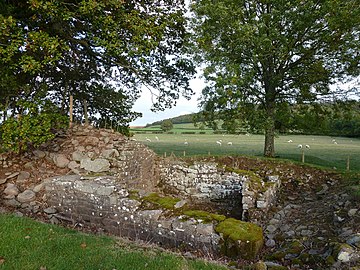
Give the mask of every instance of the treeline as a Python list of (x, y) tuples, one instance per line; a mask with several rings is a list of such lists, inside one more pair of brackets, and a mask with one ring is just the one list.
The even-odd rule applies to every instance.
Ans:
[[(335, 103), (295, 104), (284, 103), (277, 107), (275, 126), (278, 133), (283, 134), (292, 134), (325, 135), (336, 136), (355, 137), (360, 138), (360, 101), (339, 101)], [(221, 121), (215, 121), (215, 123), (205, 123), (204, 117), (200, 111), (199, 113), (188, 114), (166, 119), (172, 121), (173, 124), (179, 124), (194, 123), (199, 129), (203, 129), (205, 125), (210, 126), (216, 133), (225, 130), (229, 133), (242, 133), (247, 130), (253, 133), (262, 133), (262, 129), (250, 128), (248, 124), (240, 118), (233, 121), (231, 126)], [(146, 127), (160, 125), (166, 120), (162, 120), (146, 125)], [(260, 116), (254, 116), (254, 122), (261, 121)]]
[[(161, 125), (163, 121), (168, 120), (169, 120), (174, 124), (181, 124), (190, 123), (194, 123), (195, 119), (198, 119), (196, 118), (202, 114), (199, 113), (191, 113), (193, 114), (188, 114), (182, 115), (175, 117), (158, 121), (151, 123), (146, 125), (146, 127), (158, 125)], [(196, 121), (203, 121), (203, 119), (199, 118), (201, 119)]]

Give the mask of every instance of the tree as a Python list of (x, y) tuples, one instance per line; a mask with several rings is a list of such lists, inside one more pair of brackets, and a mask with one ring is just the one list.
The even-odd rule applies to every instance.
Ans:
[[(68, 108), (68, 95), (73, 95), (79, 104), (77, 112), (79, 119), (89, 107), (90, 118), (102, 110), (101, 117), (107, 117), (110, 110), (114, 121), (126, 124), (139, 115), (130, 111), (131, 105), (139, 95), (143, 84), (154, 94), (154, 108), (159, 110), (171, 107), (181, 94), (188, 98), (192, 93), (188, 82), (195, 72), (192, 62), (187, 58), (182, 49), (188, 38), (184, 16), (185, 8), (182, 0), (129, 1), (125, 0), (43, 1), (38, 0), (20, 1), (9, 1), (0, 1), (0, 81), (0, 103), (5, 116), (10, 109), (15, 115), (23, 109), (17, 105), (19, 100), (30, 101), (40, 96), (50, 100), (64, 111)], [(105, 95), (108, 102), (102, 102)]]
[(338, 90), (331, 90), (330, 85), (340, 81), (345, 82), (359, 75), (360, 45), (360, 17), (359, 0), (333, 1), (335, 0), (296, 0), (292, 1), (278, 0), (271, 1), (267, 0), (238, 1), (230, 0), (198, 0), (192, 2), (194, 42), (199, 49), (195, 60), (205, 64), (204, 77), (208, 84), (203, 91), (201, 106), (210, 124), (215, 124), (214, 119), (222, 119), (231, 127), (241, 125), (265, 131), (264, 155), (271, 157), (275, 155), (274, 139), (276, 123), (282, 120), (277, 117), (284, 108), (284, 104), (316, 102), (321, 96), (336, 94), (346, 94)]
[(161, 125), (161, 129), (165, 132), (170, 131), (173, 127), (173, 122), (169, 119), (162, 121)]

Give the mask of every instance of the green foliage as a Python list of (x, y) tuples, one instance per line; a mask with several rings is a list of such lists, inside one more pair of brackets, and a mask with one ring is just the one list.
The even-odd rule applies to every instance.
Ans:
[(346, 94), (342, 89), (333, 89), (328, 86), (337, 81), (345, 82), (358, 76), (360, 55), (353, 52), (360, 49), (359, 37), (360, 21), (360, 10), (354, 7), (359, 4), (357, 0), (343, 1), (300, 1), (285, 1), (281, 0), (269, 1), (200, 0), (193, 2), (191, 7), (195, 15), (193, 20), (195, 60), (206, 65), (203, 74), (208, 85), (203, 89), (201, 106), (208, 125), (216, 128), (215, 120), (224, 120), (223, 127), (231, 131), (241, 126), (249, 129), (266, 131), (264, 152), (266, 156), (275, 156), (274, 140), (276, 128), (281, 131), (287, 129), (292, 123), (290, 104), (307, 104), (325, 96), (330, 97), (334, 94)]
[(10, 111), (14, 114), (18, 113), (16, 104), (20, 99), (30, 100), (41, 91), (64, 112), (68, 111), (70, 94), (74, 97), (74, 113), (76, 121), (84, 121), (86, 112), (97, 125), (104, 126), (110, 124), (124, 128), (141, 114), (133, 112), (131, 107), (140, 94), (142, 84), (152, 91), (154, 98), (154, 109), (170, 108), (181, 95), (188, 98), (192, 93), (188, 82), (194, 74), (194, 65), (188, 58), (184, 47), (189, 37), (185, 24), (185, 6), (183, 1), (156, 0), (150, 1), (48, 1), (31, 0), (29, 1), (1, 1), (0, 6), (0, 87), (0, 103), (5, 111)]
[(167, 120), (162, 121), (161, 125), (161, 129), (165, 132), (170, 131), (172, 128), (173, 130), (173, 122), (171, 120), (167, 119)]
[(52, 106), (47, 103), (43, 109), (39, 111), (38, 104), (22, 103), (22, 108), (27, 111), (22, 115), (20, 115), (16, 118), (10, 118), (3, 122), (0, 127), (1, 141), (2, 147), (4, 150), (8, 150), (19, 153), (27, 150), (29, 146), (36, 147), (49, 140), (55, 137), (54, 131), (63, 128), (67, 127), (68, 121), (67, 117), (62, 115)]

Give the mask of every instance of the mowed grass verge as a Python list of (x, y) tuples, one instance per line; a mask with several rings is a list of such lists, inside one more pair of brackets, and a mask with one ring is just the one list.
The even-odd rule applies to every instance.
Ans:
[(107, 269), (111, 270), (115, 269), (120, 270), (125, 269), (134, 270), (139, 269), (174, 270), (193, 269), (214, 270), (227, 269), (226, 267), (202, 261), (188, 260), (176, 255), (165, 252), (155, 248), (143, 248), (127, 245), (118, 241), (114, 238), (102, 236), (97, 236), (81, 233), (77, 231), (52, 225), (41, 223), (27, 218), (4, 214), (0, 214), (0, 269), (19, 269), (23, 270), (44, 269), (48, 270), (55, 269), (84, 269), (89, 270), (94, 269)]
[[(173, 134), (150, 134), (135, 134), (134, 138), (139, 141), (143, 142), (160, 155), (170, 155), (171, 153), (177, 156), (212, 155), (241, 155), (261, 157), (263, 153), (264, 139), (263, 135), (248, 135), (210, 134), (183, 134), (179, 133)], [(347, 159), (350, 158), (350, 169), (353, 171), (360, 171), (360, 139), (338, 137), (303, 135), (288, 135), (286, 136), (280, 136), (275, 139), (275, 147), (277, 157), (294, 161), (300, 162), (302, 150), (298, 148), (299, 143), (305, 148), (305, 145), (309, 145), (311, 149), (305, 149), (305, 164), (306, 163), (333, 169), (341, 170), (345, 170), (347, 165)]]

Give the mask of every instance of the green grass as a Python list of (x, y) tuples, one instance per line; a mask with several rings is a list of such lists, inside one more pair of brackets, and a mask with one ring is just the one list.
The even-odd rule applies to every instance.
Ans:
[[(144, 143), (160, 155), (165, 155), (169, 156), (172, 153), (177, 156), (210, 155), (239, 155), (256, 156), (261, 157), (263, 153), (264, 135), (252, 135), (248, 136), (244, 135), (212, 134), (178, 134), (136, 134), (134, 138)], [(287, 136), (280, 136), (275, 139), (275, 143), (276, 155), (280, 158), (295, 161), (301, 161), (301, 150), (297, 149), (298, 144), (306, 145), (310, 145), (310, 149), (305, 149), (305, 163), (328, 168), (335, 168), (339, 170), (345, 170), (348, 156), (350, 156), (350, 169), (353, 171), (360, 171), (360, 139), (345, 138), (341, 137), (335, 138), (337, 144), (334, 144), (333, 138), (328, 136), (294, 135)], [(215, 142), (222, 139), (222, 145), (220, 146)], [(288, 143), (287, 140), (292, 140), (292, 143)], [(232, 142), (232, 145), (228, 145), (227, 142)], [(146, 137), (152, 141), (147, 141)]]
[(84, 269), (88, 270), (95, 269), (115, 269), (120, 270), (124, 269), (139, 270), (146, 269), (167, 270), (198, 269), (209, 270), (226, 269), (226, 267), (209, 263), (204, 261), (186, 260), (179, 256), (161, 251), (157, 249), (143, 248), (126, 245), (111, 237), (89, 235), (72, 230), (52, 225), (44, 224), (30, 219), (1, 214), (0, 219), (0, 269), (19, 269), (23, 270), (44, 269)]

